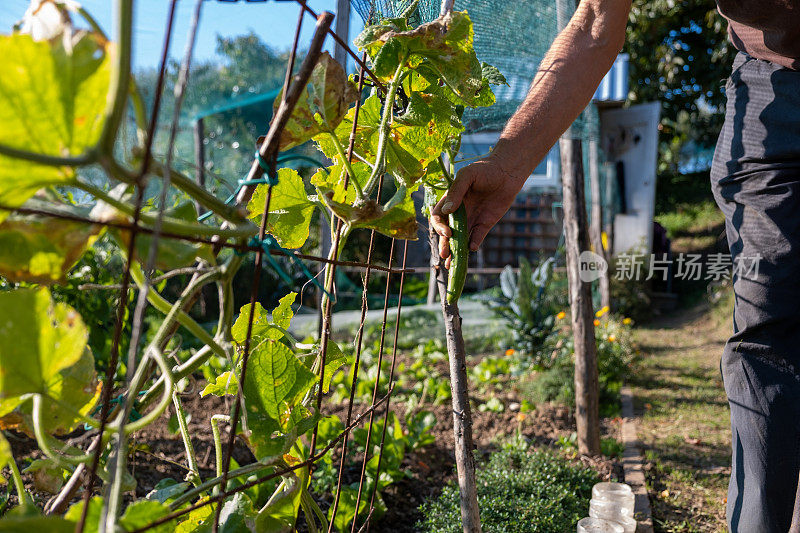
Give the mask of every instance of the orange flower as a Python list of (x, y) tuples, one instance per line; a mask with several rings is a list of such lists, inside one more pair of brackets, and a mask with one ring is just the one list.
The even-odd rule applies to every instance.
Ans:
[(514, 355), (515, 351), (514, 349), (510, 349), (510, 348), (506, 350), (505, 353), (506, 356), (510, 356)]
[(616, 336), (612, 334), (608, 336), (608, 341), (611, 342), (615, 342), (616, 340)]
[(556, 319), (559, 320), (561, 320), (565, 318), (566, 314), (565, 311), (561, 311), (556, 315)]
[(521, 423), (522, 422), (526, 419), (526, 414), (522, 413), (518, 413), (516, 416), (517, 421)]
[(597, 319), (596, 318), (593, 322), (594, 326), (596, 327), (600, 325), (600, 321)]

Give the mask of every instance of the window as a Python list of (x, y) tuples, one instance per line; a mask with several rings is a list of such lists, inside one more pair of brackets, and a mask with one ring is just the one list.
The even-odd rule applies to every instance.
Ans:
[[(487, 155), (499, 139), (500, 132), (480, 132), (482, 133), (466, 134), (462, 137), (461, 149), (456, 159), (456, 168), (459, 169), (473, 161)], [(534, 188), (560, 188), (560, 167), (558, 145), (556, 144), (548, 153), (544, 160), (536, 167), (524, 185), (523, 190)]]

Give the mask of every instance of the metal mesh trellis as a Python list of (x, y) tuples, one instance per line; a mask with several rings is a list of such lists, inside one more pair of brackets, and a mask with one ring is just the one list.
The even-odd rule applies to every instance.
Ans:
[[(282, 104), (235, 200), (240, 204), (247, 201), (254, 185), (264, 180), (269, 186), (257, 243), (231, 242), (225, 225), (202, 236), (176, 233), (167, 226), (145, 224), (142, 212), (148, 180), (160, 175), (161, 198), (147, 220), (161, 220), (167, 206), (163, 200), (179, 174), (171, 172), (172, 141), (167, 150), (166, 163), (163, 167), (150, 156), (159, 118), (159, 104), (163, 88), (176, 4), (173, 0), (170, 9), (163, 55), (158, 74), (154, 102), (145, 135), (144, 163), (130, 179), (136, 200), (131, 221), (97, 220), (89, 216), (33, 206), (0, 206), (3, 210), (100, 225), (126, 231), (129, 236), (126, 261), (119, 290), (120, 300), (110, 361), (103, 388), (99, 433), (103, 432), (112, 415), (112, 406), (118, 404), (122, 422), (112, 436), (108, 492), (104, 500), (99, 527), (101, 531), (115, 530), (122, 504), (119, 480), (125, 477), (125, 421), (135, 402), (147, 417), (148, 406), (160, 396), (162, 400), (172, 394), (176, 376), (191, 374), (197, 368), (191, 359), (170, 369), (162, 353), (175, 334), (175, 329), (160, 327), (155, 338), (140, 354), (138, 342), (131, 342), (132, 357), (128, 365), (129, 380), (119, 389), (114, 391), (114, 374), (118, 366), (119, 343), (125, 321), (131, 321), (134, 331), (142, 331), (143, 313), (126, 314), (128, 292), (134, 280), (142, 296), (162, 298), (153, 284), (152, 266), (136, 274), (132, 268), (136, 239), (149, 235), (151, 251), (163, 240), (204, 243), (217, 249), (232, 248), (238, 252), (253, 251), (256, 257), (247, 332), (238, 378), (240, 384), (245, 381), (259, 280), (265, 254), (278, 253), (321, 264), (356, 267), (364, 272), (364, 300), (359, 331), (363, 330), (370, 274), (386, 274), (385, 295), (389, 294), (393, 276), (399, 275), (399, 293), (393, 342), (387, 338), (386, 318), (390, 300), (384, 296), (384, 316), (380, 339), (378, 374), (370, 402), (353, 409), (353, 395), (349, 397), (347, 417), (342, 431), (332, 438), (318, 444), (315, 429), (307, 459), (295, 464), (269, 466), (256, 462), (229, 472), (231, 456), (241, 415), (241, 388), (237, 392), (223, 464), (222, 475), (201, 483), (197, 490), (180, 496), (172, 505), (173, 512), (135, 530), (145, 531), (208, 505), (216, 505), (213, 530), (218, 529), (224, 499), (248, 488), (312, 465), (333, 450), (340, 454), (343, 466), (349, 451), (342, 441), (347, 439), (351, 431), (369, 418), (367, 445), (363, 455), (358, 497), (374, 507), (376, 484), (365, 486), (364, 473), (369, 461), (377, 456), (374, 477), (378, 479), (388, 416), (397, 351), (397, 335), (405, 274), (406, 246), (393, 240), (386, 266), (373, 255), (373, 233), (365, 262), (340, 261), (336, 255), (326, 258), (268, 249), (263, 246), (273, 184), (272, 175), (280, 132), (306, 83), (319, 55), (333, 17), (331, 13), (316, 14), (302, 1), (298, 19), (297, 36), (304, 18), (310, 13), (317, 21), (316, 32), (297, 74), (290, 77), (300, 40), (296, 38), (290, 55)], [(97, 435), (85, 451), (92, 456), (91, 462), (78, 468), (58, 499), (67, 503), (87, 471), (85, 497), (78, 528), (81, 532), (98, 516), (88, 510), (104, 448)], [(192, 272), (192, 280), (175, 303), (180, 313), (191, 308), (205, 279), (212, 280), (214, 269), (201, 263)], [(181, 95), (189, 82), (192, 48), (189, 44), (175, 91)], [(324, 382), (326, 344), (330, 336), (330, 327), (323, 329), (319, 382)], [(254, 473), (258, 478), (233, 488), (225, 486), (227, 478)], [(177, 104), (169, 127), (170, 139), (174, 138), (179, 125), (180, 99), (176, 98)], [(202, 9), (202, 0), (198, 0), (189, 41), (194, 42)], [(237, 219), (235, 206), (217, 207), (222, 218)], [(391, 360), (388, 376), (380, 377), (380, 363), (385, 357)], [(121, 2), (124, 18), (131, 21), (131, 2)], [(383, 417), (381, 434), (371, 435), (374, 421)], [(130, 50), (130, 35), (123, 26), (120, 37)], [(333, 302), (328, 300), (324, 318), (329, 326)], [(353, 521), (353, 531), (366, 523), (359, 513)], [(206, 499), (195, 500), (207, 489), (216, 488), (215, 493)], [(317, 388), (316, 405), (321, 408), (324, 394)], [(162, 370), (161, 379), (153, 376), (153, 362)], [(202, 205), (214, 202), (196, 190)], [(353, 373), (353, 385), (359, 380), (358, 358)], [(336, 492), (338, 497), (342, 486), (342, 465)], [(359, 334), (356, 354), (360, 354), (362, 338)], [(116, 107), (122, 108), (126, 102), (124, 96)], [(141, 390), (149, 382), (149, 390)]]

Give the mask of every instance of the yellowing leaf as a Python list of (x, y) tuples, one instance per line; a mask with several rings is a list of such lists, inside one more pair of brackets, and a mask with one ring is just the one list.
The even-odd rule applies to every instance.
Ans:
[[(44, 402), (42, 417), (44, 427), (50, 432), (57, 433), (71, 430), (79, 419), (79, 414), (86, 414), (93, 404), (98, 393), (92, 356), (86, 347), (88, 332), (79, 314), (67, 304), (51, 302), (49, 291), (43, 289), (22, 289), (0, 293), (0, 416), (7, 414), (19, 405), (19, 396), (31, 393), (41, 394)], [(23, 406), (26, 414), (30, 408), (30, 402)]]
[[(28, 35), (17, 34), (0, 36), (0, 116), (0, 145), (53, 156), (77, 156), (97, 143), (104, 124), (106, 103), (111, 74), (110, 45), (93, 34), (79, 32), (66, 47), (62, 38), (36, 42)], [(16, 207), (22, 204), (43, 186), (68, 183), (75, 178), (73, 169), (44, 166), (0, 155), (0, 204)], [(0, 211), (0, 221), (7, 216), (7, 212)]]
[(76, 221), (56, 219), (52, 217), (23, 216), (15, 216), (0, 223), (0, 274), (10, 280), (16, 282), (25, 281), (46, 284), (63, 282), (68, 271), (94, 241), (101, 228), (97, 225), (92, 225)]
[[(332, 131), (338, 126), (348, 109), (350, 104), (356, 100), (357, 92), (352, 82), (348, 80), (342, 66), (325, 51), (320, 57), (312, 73), (308, 83), (281, 135), (279, 150), (283, 151), (308, 141), (320, 131)], [(276, 116), (282, 97), (282, 92), (276, 99), (274, 105), (274, 116)]]
[[(306, 193), (302, 178), (293, 168), (283, 168), (278, 171), (279, 183), (272, 188), (269, 216), (267, 222), (267, 231), (274, 236), (280, 245), (289, 248), (299, 248), (308, 240), (310, 223), (315, 206), (309, 199)], [(260, 220), (266, 204), (268, 189), (268, 185), (258, 185), (247, 207), (248, 211), (248, 217), (255, 220)]]

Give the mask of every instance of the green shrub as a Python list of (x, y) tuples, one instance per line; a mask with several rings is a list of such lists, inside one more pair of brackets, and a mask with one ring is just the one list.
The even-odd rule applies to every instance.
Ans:
[[(604, 415), (615, 414), (619, 408), (619, 392), (636, 354), (632, 344), (629, 324), (611, 317), (605, 317), (599, 320), (595, 330), (597, 346), (600, 412)], [(533, 380), (522, 384), (523, 395), (529, 396), (534, 403), (551, 402), (574, 406), (574, 344), (570, 329), (566, 328), (548, 342), (549, 356), (552, 360), (550, 368), (538, 374)]]
[[(567, 460), (545, 451), (530, 451), (524, 443), (516, 441), (490, 456), (489, 460), (478, 467), (477, 476), (478, 495), (483, 531), (487, 533), (530, 533), (545, 532), (549, 533), (574, 531), (576, 522), (588, 513), (588, 505), (593, 484), (599, 481), (598, 475), (591, 470), (570, 464)], [(421, 508), (423, 519), (416, 525), (421, 531), (441, 533), (461, 533), (459, 491), (456, 484), (450, 483), (438, 497), (424, 504)]]
[(511, 335), (510, 347), (524, 355), (534, 366), (547, 368), (550, 360), (537, 357), (542, 353), (541, 349), (557, 328), (556, 315), (563, 306), (563, 299), (551, 282), (553, 277), (553, 257), (543, 261), (534, 269), (524, 257), (519, 258), (519, 274), (515, 274), (510, 266), (506, 267), (500, 275), (501, 294), (487, 301), (487, 305), (494, 315), (504, 321)]

